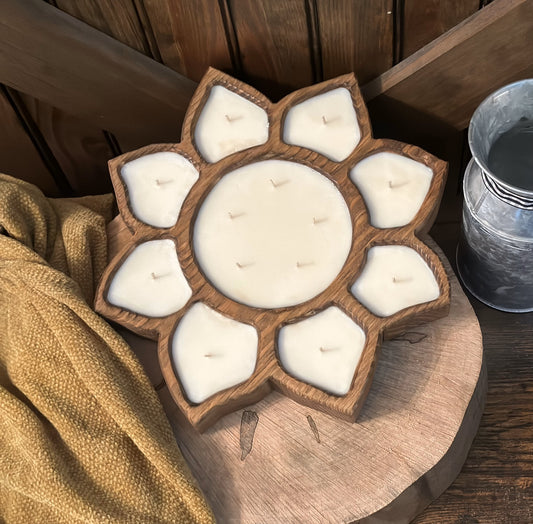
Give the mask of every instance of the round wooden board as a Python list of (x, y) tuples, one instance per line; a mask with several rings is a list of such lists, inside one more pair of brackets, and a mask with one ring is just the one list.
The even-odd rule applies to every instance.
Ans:
[[(165, 387), (158, 391), (182, 451), (220, 523), (392, 523), (409, 522), (452, 483), (462, 467), (481, 418), (486, 390), (486, 372), (483, 363), (482, 337), (475, 314), (443, 254), (432, 241), (425, 239), (444, 261), (452, 287), (452, 302), (449, 316), (419, 327), (383, 344), (371, 390), (356, 424), (348, 423), (301, 405), (277, 393), (272, 393), (258, 403), (224, 417), (202, 435), (185, 422)], [(126, 332), (126, 337), (143, 362), (155, 386), (162, 381), (157, 361), (156, 344)], [(110, 234), (114, 242), (120, 242), (128, 233)], [(117, 244), (109, 246), (112, 253)]]

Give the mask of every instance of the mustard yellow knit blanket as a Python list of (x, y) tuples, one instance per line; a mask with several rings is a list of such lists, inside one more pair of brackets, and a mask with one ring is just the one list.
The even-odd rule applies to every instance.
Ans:
[(46, 199), (36, 187), (0, 174), (0, 521), (10, 523), (200, 523), (212, 522), (213, 518), (181, 455), (159, 401), (140, 364), (128, 345), (106, 322), (90, 309), (95, 287), (107, 261), (105, 224), (111, 219), (113, 200), (111, 195), (73, 199)]

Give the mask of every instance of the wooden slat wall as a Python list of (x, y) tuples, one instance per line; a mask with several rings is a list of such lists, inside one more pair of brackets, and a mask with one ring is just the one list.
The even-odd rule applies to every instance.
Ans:
[(125, 44), (149, 56), (152, 55), (150, 44), (144, 29), (133, 0), (49, 0), (50, 3), (67, 13)]
[(411, 56), (367, 85), (364, 90), (367, 100), (372, 99), (370, 106), (385, 99), (407, 108), (414, 113), (430, 115), (438, 121), (458, 130), (467, 128), (470, 117), (476, 108), (489, 93), (507, 84), (533, 75), (533, 65), (530, 51), (533, 47), (533, 0), (504, 0), (492, 3), (472, 16), (467, 25), (460, 24), (438, 39), (426, 46), (423, 53)]
[(275, 100), (295, 89), (314, 83), (313, 62), (305, 0), (267, 0), (259, 2), (255, 0), (229, 0), (229, 8), (236, 34), (244, 78), (268, 96)]
[[(368, 82), (479, 8), (480, 0), (423, 0), (377, 0), (370, 2), (357, 0), (42, 0), (197, 82), (210, 64), (249, 82), (275, 100), (297, 88), (350, 71), (355, 72), (361, 84)], [(46, 142), (58, 165), (77, 194), (99, 193), (110, 189), (106, 163), (110, 157), (140, 145), (138, 137), (143, 135), (116, 130), (113, 136), (85, 118), (76, 117), (84, 110), (70, 112), (66, 104), (58, 108), (28, 95), (21, 95), (20, 99), (35, 128)], [(37, 179), (50, 192), (52, 187), (44, 169)], [(37, 151), (28, 157), (28, 172), (37, 172), (32, 158), (40, 158)], [(34, 138), (25, 126), (18, 133), (26, 133), (24, 144), (31, 146)], [(0, 170), (10, 164), (4, 152), (0, 157)], [(114, 89), (110, 86), (110, 103), (117, 98)], [(180, 121), (176, 121), (175, 141), (179, 138)], [(133, 128), (139, 123), (124, 122)], [(25, 171), (19, 166), (17, 172)]]
[(16, 177), (37, 185), (46, 195), (55, 197), (60, 196), (60, 190), (27, 133), (5, 93), (0, 89), (0, 172)]
[(107, 161), (117, 155), (118, 151), (114, 151), (106, 137), (104, 131), (82, 120), (28, 95), (20, 94), (21, 98), (27, 110), (44, 138), (75, 193), (80, 194), (99, 194), (111, 191), (112, 187), (107, 170)]
[(144, 0), (144, 6), (150, 27), (146, 27), (146, 31), (153, 31), (162, 62), (169, 67), (195, 81), (199, 81), (209, 66), (228, 71), (233, 70), (233, 64), (224, 24), (223, 15), (217, 0), (196, 0), (192, 2), (185, 2), (181, 0)]
[[(21, 92), (21, 99), (34, 122), (44, 138), (75, 193), (80, 194), (108, 193), (112, 188), (107, 169), (107, 161), (120, 153), (120, 146), (112, 140), (108, 140), (105, 131), (84, 120), (75, 117), (53, 106)], [(147, 55), (152, 56), (150, 46), (132, 0), (47, 0), (50, 4), (125, 44)]]
[(477, 11), (480, 5), (479, 0), (446, 1), (438, 0), (404, 0), (403, 15), (403, 34), (401, 46), (401, 59), (406, 58), (415, 52)]
[(328, 79), (351, 71), (355, 72), (360, 84), (368, 82), (391, 67), (394, 60), (394, 0), (375, 0), (371, 2), (347, 0), (319, 0), (317, 3), (323, 71), (324, 78)]

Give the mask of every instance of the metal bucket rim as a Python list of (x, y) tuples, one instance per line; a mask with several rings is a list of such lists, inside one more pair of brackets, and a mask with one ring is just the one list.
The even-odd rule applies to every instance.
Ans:
[(473, 128), (477, 117), (483, 110), (485, 105), (488, 101), (513, 88), (520, 85), (527, 84), (531, 84), (533, 88), (533, 78), (527, 78), (505, 85), (488, 95), (478, 106), (471, 117), (468, 132), (468, 142), (469, 148), (475, 161), (485, 173), (489, 177), (494, 181), (494, 183), (503, 187), (510, 192), (514, 193), (518, 196), (533, 199), (533, 190), (529, 190), (517, 187), (503, 181), (494, 174), (489, 168), (485, 161), (481, 159), (473, 146)]

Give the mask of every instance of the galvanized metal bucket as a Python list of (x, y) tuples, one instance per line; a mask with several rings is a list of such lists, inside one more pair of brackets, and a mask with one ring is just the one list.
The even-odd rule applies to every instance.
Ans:
[[(516, 184), (508, 165), (505, 175), (502, 171), (495, 172), (489, 161), (491, 150), (498, 139), (516, 126), (523, 126), (533, 133), (533, 79), (527, 79), (503, 87), (486, 98), (474, 113), (469, 126), (469, 144), (473, 157), (466, 170), (463, 185), (464, 196), (462, 230), (457, 252), (457, 264), (460, 278), (472, 294), (488, 305), (504, 311), (517, 312), (533, 311), (533, 173)], [(533, 159), (533, 147), (531, 153)]]

